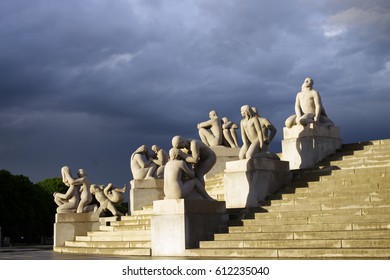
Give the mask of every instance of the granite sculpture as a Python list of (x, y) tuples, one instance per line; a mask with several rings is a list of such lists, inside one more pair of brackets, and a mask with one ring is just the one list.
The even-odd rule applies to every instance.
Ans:
[(153, 153), (149, 156), (153, 159), (152, 160), (157, 166), (156, 174), (160, 174), (160, 177), (162, 177), (164, 173), (164, 170), (165, 166), (169, 159), (169, 156), (167, 152), (158, 146), (156, 145), (152, 145), (151, 149)]
[(306, 126), (311, 123), (316, 123), (328, 127), (334, 126), (333, 122), (329, 119), (327, 115), (323, 106), (319, 92), (313, 89), (314, 80), (310, 78), (306, 78), (303, 83), (300, 92), (296, 95), (295, 106), (295, 114), (287, 118), (285, 122), (285, 126), (289, 128), (299, 124), (303, 126)]
[(203, 143), (204, 143), (208, 146), (214, 146), (221, 145), (223, 140), (222, 133), (222, 127), (221, 122), (217, 115), (216, 110), (215, 112), (214, 110), (209, 112), (209, 120), (202, 122), (197, 125), (197, 127), (199, 131), (199, 135)]
[(240, 123), (241, 131), (241, 135), (243, 144), (240, 150), (239, 155), (239, 159), (250, 159), (254, 157), (254, 155), (261, 152), (263, 147), (263, 134), (260, 123), (259, 119), (253, 110), (249, 105), (245, 105), (241, 107), (241, 114), (243, 118)]
[(235, 148), (239, 147), (238, 142), (238, 140), (236, 130), (238, 129), (238, 125), (229, 120), (227, 117), (223, 117), (222, 120), (223, 141), (224, 146)]
[[(216, 162), (217, 159), (214, 151), (210, 149), (211, 148), (201, 141), (196, 139), (185, 139), (180, 136), (174, 136), (172, 140), (172, 144), (173, 148), (181, 149), (179, 150), (180, 156), (188, 163), (193, 165), (193, 169), (195, 173), (195, 177), (201, 182), (202, 186), (205, 186), (205, 182), (204, 177), (206, 173), (210, 171)], [(182, 151), (185, 150), (186, 152)]]
[(114, 216), (123, 216), (123, 213), (119, 212), (115, 207), (114, 203), (121, 203), (124, 199), (124, 194), (126, 190), (126, 186), (120, 189), (113, 186), (110, 182), (106, 187), (93, 184), (90, 187), (90, 192), (94, 195), (96, 199), (100, 204), (97, 210), (99, 216), (108, 209)]
[(130, 161), (130, 166), (132, 174), (134, 179), (150, 179), (162, 177), (164, 173), (157, 173), (158, 166), (155, 164), (149, 154), (147, 145), (142, 145), (136, 149), (131, 156)]
[(195, 173), (188, 165), (181, 156), (180, 150), (177, 148), (173, 148), (169, 150), (170, 161), (165, 165), (164, 187), (164, 191), (165, 199), (198, 198), (213, 200), (208, 194), (205, 189), (201, 182), (195, 177)]
[(80, 168), (77, 174), (79, 178), (73, 178), (71, 174), (70, 170), (68, 166), (63, 166), (61, 169), (62, 180), (65, 185), (69, 187), (68, 190), (65, 194), (56, 192), (53, 194), (55, 203), (58, 204), (57, 213), (83, 213), (92, 212), (96, 209), (96, 205), (89, 205), (92, 201), (92, 196), (89, 190), (90, 186), (90, 183), (87, 177), (86, 171)]

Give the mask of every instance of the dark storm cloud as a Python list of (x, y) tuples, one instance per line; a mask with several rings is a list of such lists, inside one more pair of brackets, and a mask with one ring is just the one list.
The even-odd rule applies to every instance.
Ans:
[(169, 149), (171, 137), (178, 133), (188, 137), (197, 137), (196, 124), (208, 118), (208, 112), (213, 109), (236, 122), (240, 120), (240, 106), (246, 104), (258, 107), (261, 113), (272, 121), (278, 129), (274, 151), (279, 151), (284, 120), (293, 113), (294, 98), (305, 76), (313, 77), (316, 89), (321, 93), (327, 112), (340, 128), (345, 142), (389, 137), (389, 126), (385, 119), (389, 118), (390, 61), (389, 54), (390, 7), (387, 1), (237, 1), (229, 0), (175, 1), (171, 0), (135, 1), (97, 1), (9, 0), (0, 2), (0, 96), (0, 167), (29, 176), (35, 181), (58, 175), (61, 166), (67, 164), (73, 169), (84, 168), (89, 171), (91, 179), (101, 183), (112, 181), (118, 185), (126, 183), (131, 177), (128, 160), (131, 153), (142, 144), (158, 144)]

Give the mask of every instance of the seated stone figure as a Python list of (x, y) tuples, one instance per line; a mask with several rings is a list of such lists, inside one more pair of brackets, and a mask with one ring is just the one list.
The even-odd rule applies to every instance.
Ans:
[(181, 154), (180, 150), (176, 148), (172, 148), (169, 152), (170, 160), (165, 166), (164, 187), (164, 191), (165, 199), (173, 199), (190, 198), (188, 197), (196, 198), (196, 196), (203, 199), (214, 200), (209, 196), (204, 187), (201, 183), (195, 176), (195, 172), (189, 168), (188, 164), (181, 158)]
[(152, 145), (151, 149), (153, 153), (149, 156), (153, 159), (152, 160), (158, 167), (156, 174), (162, 174), (163, 177), (165, 166), (169, 159), (169, 156), (167, 152), (156, 145)]
[(75, 213), (77, 209), (78, 205), (80, 201), (80, 194), (79, 189), (75, 183), (74, 185), (75, 179), (71, 175), (70, 170), (68, 166), (63, 166), (61, 169), (62, 180), (65, 185), (69, 187), (65, 194), (56, 192), (53, 193), (54, 201), (58, 206), (57, 213)]
[(158, 167), (149, 156), (147, 145), (142, 145), (138, 148), (137, 148), (135, 152), (131, 155), (130, 164), (131, 171), (134, 179), (150, 179), (157, 178), (162, 176), (162, 174), (157, 174), (156, 172)]
[[(180, 152), (180, 157), (184, 159), (188, 163), (193, 164), (194, 168), (195, 176), (200, 181), (203, 186), (205, 186), (205, 182), (204, 177), (212, 168), (215, 164), (217, 158), (215, 152), (209, 148), (206, 144), (199, 140), (195, 139), (184, 139), (180, 136), (174, 136), (172, 140), (172, 144), (173, 148), (182, 149)], [(186, 152), (183, 152), (184, 148)]]
[(290, 116), (285, 122), (285, 126), (289, 128), (299, 124), (303, 126), (306, 126), (311, 123), (315, 123), (323, 125), (329, 127), (334, 126), (333, 122), (329, 119), (322, 104), (321, 98), (318, 92), (315, 90), (313, 88), (314, 81), (310, 78), (306, 78), (302, 85), (301, 92), (297, 93), (295, 104), (295, 115)]
[(94, 184), (90, 186), (90, 192), (93, 194), (100, 205), (98, 209), (97, 208), (97, 212), (99, 212), (99, 216), (100, 216), (102, 212), (108, 210), (115, 216), (123, 216), (123, 213), (119, 212), (116, 208), (114, 204), (114, 203), (118, 203), (123, 201), (124, 197), (124, 193), (126, 189), (126, 185), (125, 187), (120, 189), (116, 188), (115, 189), (111, 183), (109, 183), (106, 187), (102, 186), (98, 186)]
[(238, 125), (229, 120), (227, 117), (223, 117), (222, 120), (223, 141), (223, 143), (226, 147), (227, 146), (234, 148), (239, 147), (237, 137), (236, 130), (238, 127)]
[(255, 113), (259, 121), (263, 135), (263, 143), (262, 152), (268, 152), (269, 148), (269, 146), (271, 142), (275, 136), (277, 131), (276, 127), (266, 118), (262, 117), (258, 112), (257, 108), (253, 107), (252, 108), (253, 112)]
[(249, 105), (245, 105), (241, 107), (241, 114), (243, 117), (240, 124), (241, 130), (241, 135), (243, 144), (240, 150), (239, 155), (239, 159), (249, 159), (253, 158), (255, 154), (260, 153), (262, 150), (264, 141), (263, 138), (263, 134), (260, 123), (259, 119), (255, 113)]
[(221, 145), (223, 140), (222, 135), (222, 128), (221, 123), (217, 115), (216, 111), (212, 110), (214, 111), (210, 111), (209, 116), (210, 120), (205, 121), (198, 124), (197, 127), (199, 131), (199, 135), (203, 143), (204, 143), (208, 146), (214, 146)]

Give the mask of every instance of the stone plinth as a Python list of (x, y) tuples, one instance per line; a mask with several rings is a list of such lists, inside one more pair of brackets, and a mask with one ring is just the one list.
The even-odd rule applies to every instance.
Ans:
[(228, 216), (226, 212), (225, 202), (190, 199), (170, 199), (166, 200), (153, 201), (153, 212), (151, 228), (151, 232), (152, 256), (184, 256), (186, 249), (199, 247), (199, 240), (211, 240), (213, 233), (218, 233), (221, 227), (226, 227), (228, 222)]
[(327, 127), (315, 124), (311, 124), (305, 127), (301, 125), (296, 125), (291, 128), (283, 127), (284, 140), (282, 142), (282, 160), (289, 161), (291, 170), (296, 169), (310, 168), (315, 166), (320, 161), (336, 151), (336, 150), (341, 148), (342, 142), (340, 135), (339, 127), (333, 127), (327, 128)]
[(130, 199), (129, 208), (129, 212), (131, 213), (136, 210), (142, 210), (144, 206), (151, 206), (155, 200), (160, 200), (164, 198), (164, 179), (135, 179), (130, 182), (131, 188), (129, 193)]
[(214, 147), (209, 147), (216, 153), (217, 159), (217, 160), (215, 164), (211, 170), (205, 175), (206, 179), (209, 178), (213, 177), (215, 174), (219, 173), (223, 173), (225, 169), (225, 166), (226, 162), (238, 160), (240, 148), (234, 148), (222, 146), (212, 146)]
[(76, 236), (81, 235), (86, 235), (88, 231), (95, 231), (99, 229), (100, 225), (98, 211), (93, 213), (57, 213), (55, 217), (54, 232), (54, 248), (60, 246), (64, 246), (65, 241), (69, 241), (74, 240)]
[(227, 208), (245, 208), (258, 207), (260, 202), (265, 200), (268, 195), (273, 194), (288, 184), (291, 180), (291, 176), (289, 170), (289, 163), (285, 161), (275, 160), (263, 158), (255, 158), (253, 159), (245, 159), (226, 163), (226, 168), (224, 177), (225, 199)]

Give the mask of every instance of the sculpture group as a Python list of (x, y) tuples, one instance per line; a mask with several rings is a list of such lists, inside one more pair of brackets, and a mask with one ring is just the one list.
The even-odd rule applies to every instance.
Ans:
[[(105, 187), (94, 184), (91, 184), (84, 169), (80, 169), (77, 173), (78, 178), (73, 178), (69, 167), (64, 165), (61, 169), (62, 181), (68, 188), (67, 193), (60, 193), (56, 192), (53, 194), (55, 203), (58, 205), (57, 209), (57, 213), (83, 213), (98, 212), (99, 215), (108, 210), (115, 216), (120, 216), (124, 214), (116, 210), (115, 203), (119, 203), (123, 201), (126, 187), (120, 189), (116, 188), (110, 183)], [(94, 195), (100, 206), (91, 204)]]
[[(220, 146), (228, 148), (239, 148), (238, 159), (266, 158), (279, 161), (278, 155), (270, 152), (269, 147), (276, 134), (277, 130), (273, 124), (266, 118), (261, 116), (257, 108), (249, 105), (244, 105), (239, 109), (242, 117), (239, 126), (231, 121), (226, 117), (219, 118), (215, 110), (210, 111), (208, 120), (198, 123), (197, 127), (200, 139), (186, 139), (178, 135), (172, 138), (172, 146), (168, 153), (156, 145), (152, 145), (150, 154), (147, 145), (141, 145), (130, 155), (130, 169), (135, 180), (164, 179), (164, 194), (166, 199), (173, 199), (188, 198), (213, 200), (205, 189), (205, 176), (212, 168), (218, 159), (212, 148)], [(73, 178), (68, 167), (64, 166), (61, 170), (63, 181), (69, 188), (65, 194), (55, 193), (54, 199), (58, 206), (57, 213), (80, 213), (97, 211), (101, 212), (108, 210), (114, 215), (123, 215), (115, 209), (114, 204), (123, 200), (124, 189), (116, 189), (110, 184), (105, 187), (90, 183), (84, 170), (80, 168), (77, 178)], [(296, 113), (285, 120), (286, 128), (291, 128), (296, 125), (306, 126), (313, 123), (327, 127), (334, 126), (333, 122), (329, 119), (323, 107), (319, 93), (313, 89), (313, 82), (312, 78), (306, 78), (302, 84), (301, 91), (297, 93), (294, 109)], [(240, 129), (242, 144), (240, 148), (239, 146), (236, 129)], [(91, 205), (93, 194), (101, 206)]]

